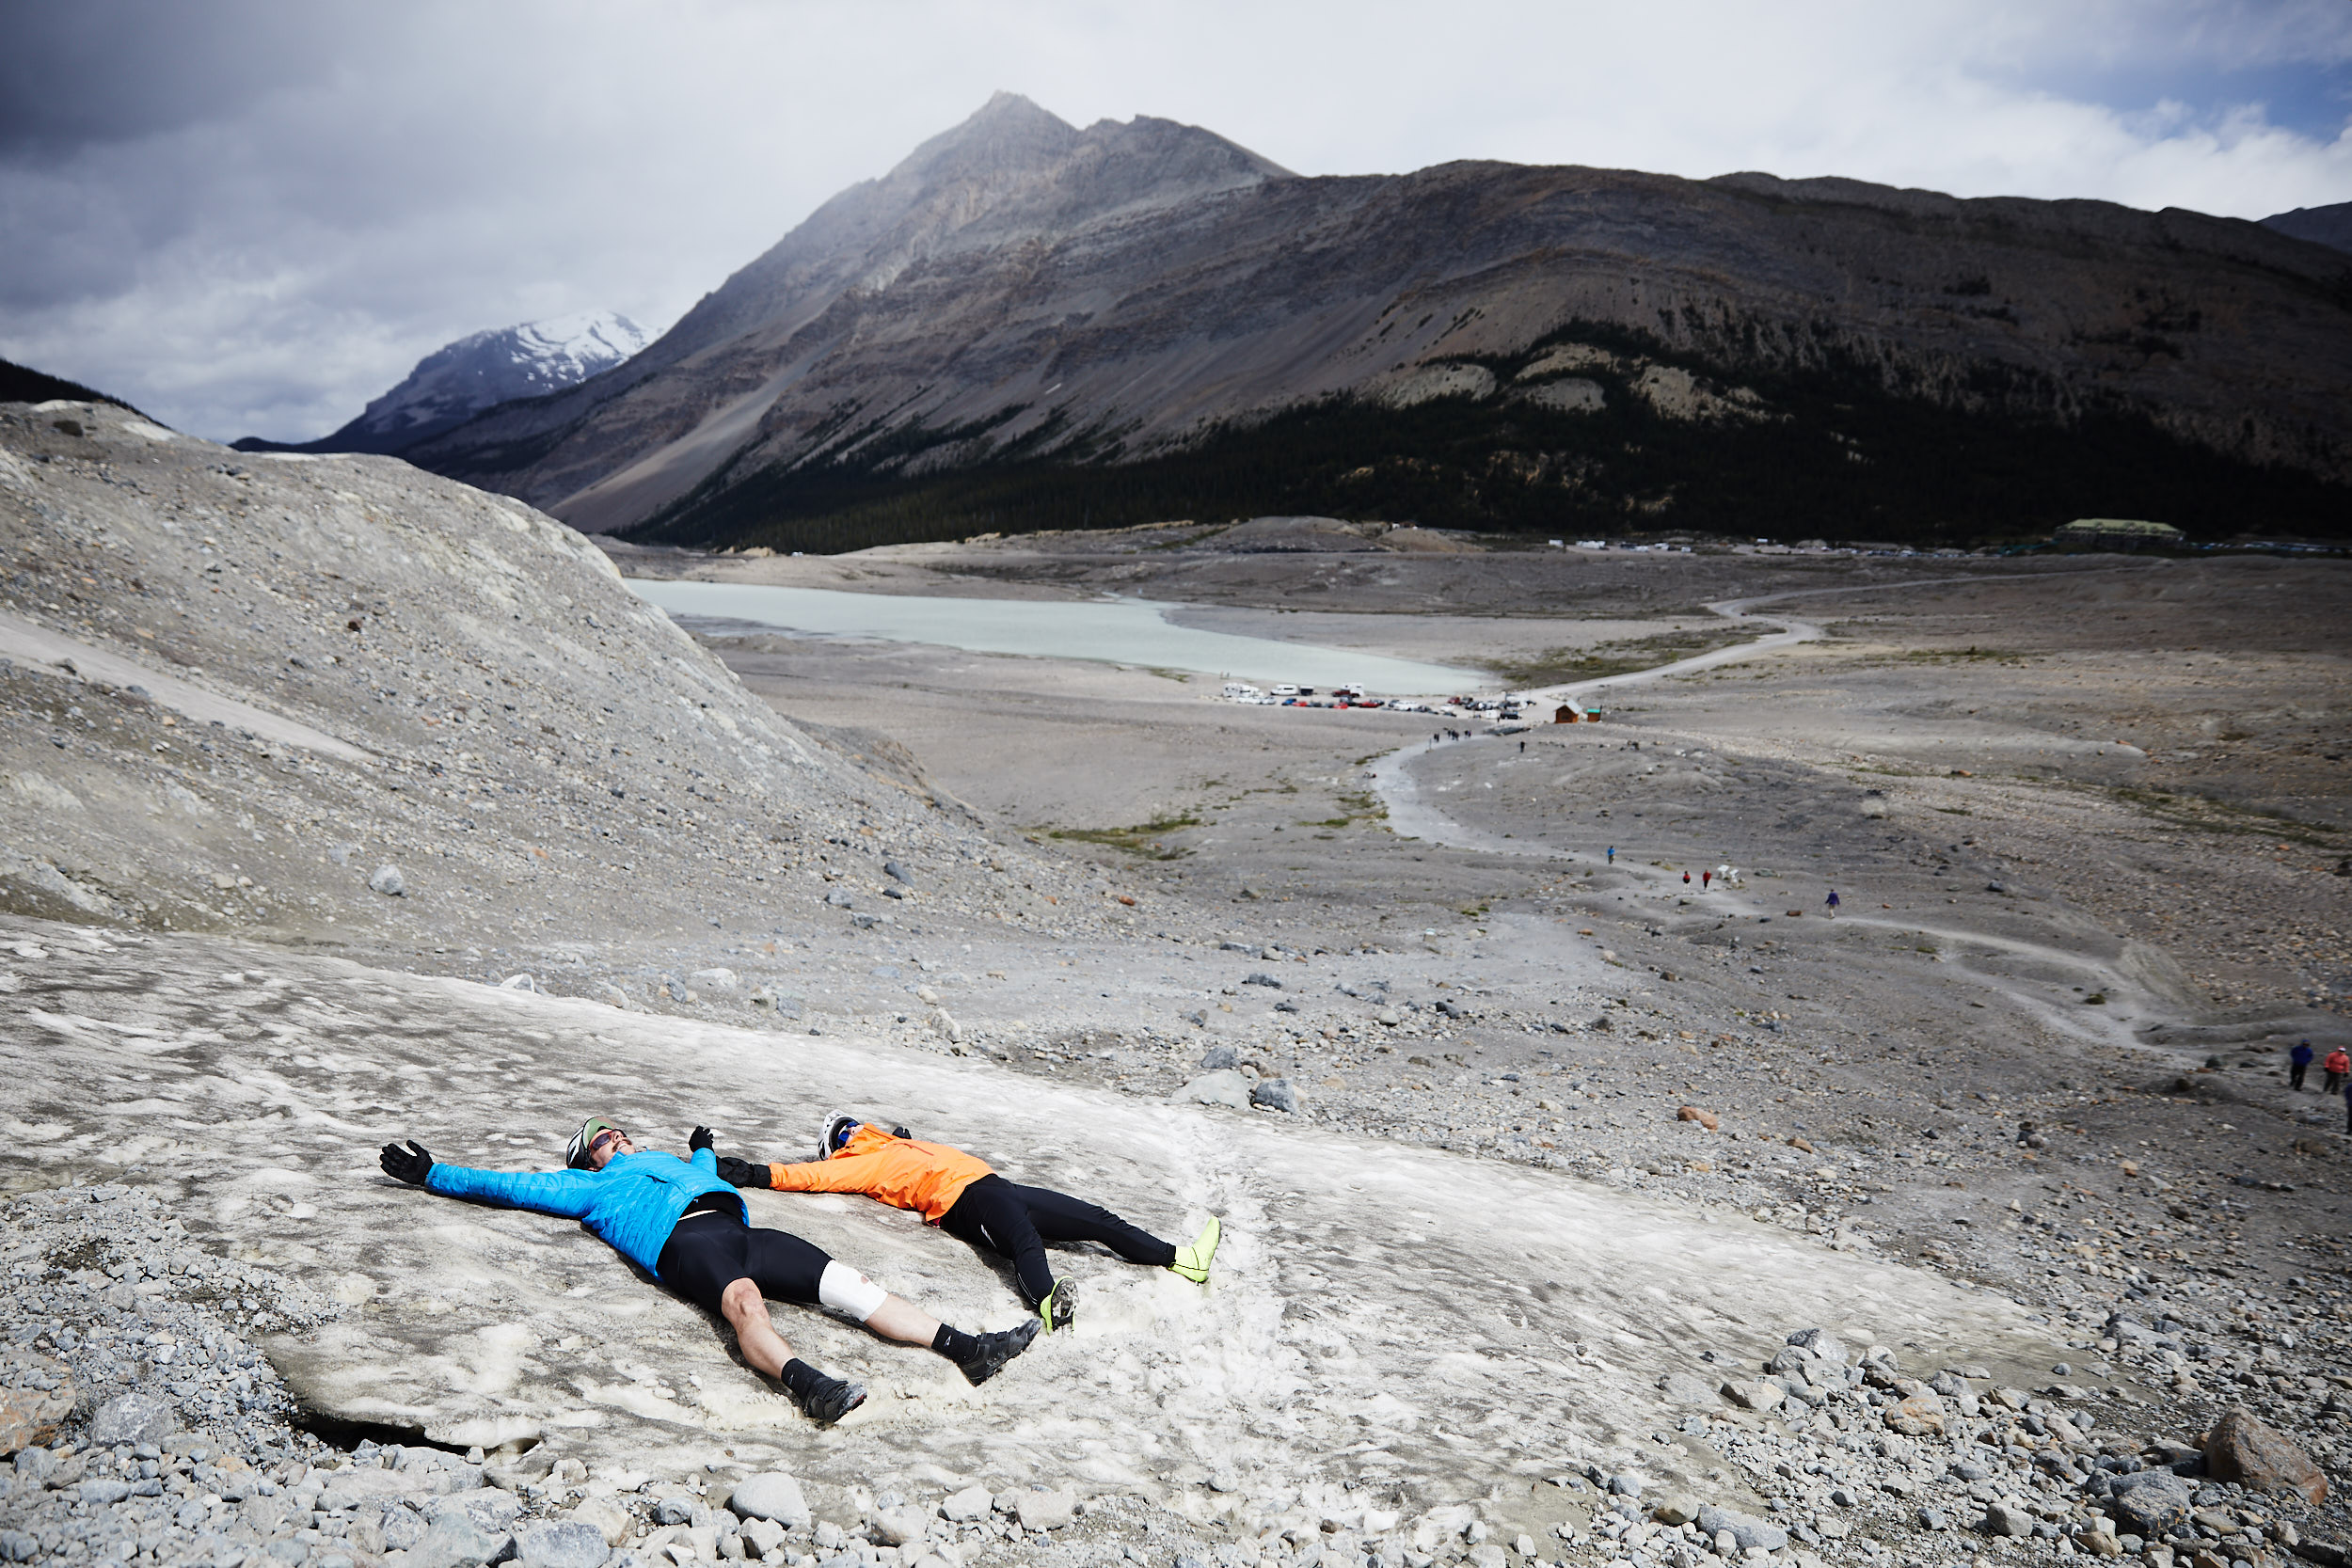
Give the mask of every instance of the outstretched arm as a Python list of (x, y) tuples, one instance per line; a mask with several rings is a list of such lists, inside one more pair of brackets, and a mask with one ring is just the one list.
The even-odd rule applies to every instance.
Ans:
[(577, 1171), (536, 1173), (498, 1172), (437, 1163), (421, 1145), (410, 1139), (405, 1146), (389, 1143), (381, 1152), (380, 1162), (388, 1175), (438, 1194), (575, 1219), (584, 1217), (593, 1202), (594, 1180), (592, 1173)]
[(775, 1163), (764, 1167), (768, 1180), (763, 1184), (779, 1191), (794, 1191), (870, 1194), (882, 1172), (882, 1162), (874, 1155), (849, 1155), (815, 1162), (793, 1164)]
[(715, 1170), (718, 1178), (739, 1188), (766, 1189), (771, 1186), (770, 1164), (758, 1164), (729, 1156), (715, 1156)]

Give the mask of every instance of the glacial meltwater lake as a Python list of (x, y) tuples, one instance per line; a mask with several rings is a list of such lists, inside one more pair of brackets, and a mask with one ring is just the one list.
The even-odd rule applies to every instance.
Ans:
[(1170, 624), (1165, 612), (1184, 607), (1136, 600), (1052, 601), (877, 594), (778, 586), (628, 578), (629, 589), (675, 617), (715, 631), (734, 624), (802, 634), (934, 644), (984, 653), (1096, 661), (1323, 688), (1357, 682), (1381, 697), (1460, 692), (1492, 685), (1494, 678), (1475, 672), (1327, 647), (1216, 632)]

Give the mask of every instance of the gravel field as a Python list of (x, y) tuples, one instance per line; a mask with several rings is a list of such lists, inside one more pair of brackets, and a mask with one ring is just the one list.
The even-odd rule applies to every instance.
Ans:
[[(0, 963), (8, 1268), (1, 1552), (20, 1562), (597, 1568), (743, 1558), (839, 1568), (961, 1568), (984, 1560), (1326, 1568), (2143, 1559), (2161, 1567), (2338, 1561), (2352, 1378), (2342, 1356), (2344, 1104), (2282, 1082), (2287, 1046), (2345, 1044), (2344, 567), (2269, 558), (2005, 562), (1493, 550), (1450, 535), (1293, 552), (1190, 529), (791, 559), (701, 561), (613, 546), (624, 566), (886, 592), (1146, 593), (1235, 630), (1445, 661), (1519, 662), (1689, 634), (1710, 602), (1772, 594), (1827, 635), (1686, 677), (1627, 686), (1601, 723), (1503, 735), (1417, 716), (1238, 707), (1169, 673), (778, 636), (691, 638), (636, 604), (597, 550), (520, 507), (378, 459), (248, 459), (82, 404), (1, 409)], [(744, 1154), (791, 1158), (835, 1103), (904, 1118), (1168, 1231), (1224, 1213), (1230, 1270), (1208, 1293), (1167, 1295), (1103, 1254), (1065, 1253), (1090, 1316), (972, 1397), (843, 1324), (780, 1308), (778, 1324), (888, 1393), (838, 1429), (812, 1430), (689, 1308), (557, 1222), (455, 1209), (376, 1176), (373, 1147), (400, 1133), (474, 1164), (545, 1168), (587, 1092), (675, 1137), (704, 1119)], [(897, 1213), (775, 1194), (759, 1210), (978, 1329), (1019, 1315), (998, 1275)]]

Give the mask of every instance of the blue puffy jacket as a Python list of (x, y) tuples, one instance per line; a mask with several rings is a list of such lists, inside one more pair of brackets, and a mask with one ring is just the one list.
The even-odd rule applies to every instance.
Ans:
[(580, 1220), (590, 1231), (651, 1274), (676, 1222), (695, 1198), (709, 1193), (726, 1193), (748, 1223), (748, 1215), (735, 1188), (716, 1176), (716, 1154), (705, 1148), (685, 1161), (668, 1152), (644, 1151), (612, 1158), (600, 1171), (573, 1170), (529, 1173), (507, 1173), (435, 1163), (424, 1184), (435, 1193)]

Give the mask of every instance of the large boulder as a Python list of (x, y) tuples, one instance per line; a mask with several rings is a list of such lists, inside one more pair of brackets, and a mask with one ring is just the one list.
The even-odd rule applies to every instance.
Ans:
[(1701, 1532), (1710, 1537), (1728, 1530), (1742, 1552), (1758, 1546), (1769, 1552), (1779, 1550), (1787, 1545), (1789, 1538), (1785, 1528), (1746, 1514), (1708, 1504), (1699, 1510), (1696, 1524)]
[(1250, 1084), (1248, 1079), (1238, 1069), (1225, 1069), (1204, 1072), (1188, 1081), (1176, 1093), (1174, 1098), (1178, 1102), (1227, 1106), (1238, 1110), (1248, 1110), (1250, 1106)]
[(930, 1511), (916, 1505), (904, 1505), (882, 1511), (875, 1516), (873, 1528), (888, 1545), (902, 1546), (911, 1542), (920, 1544), (929, 1534), (932, 1515)]
[(1982, 1526), (1985, 1534), (2000, 1537), (2024, 1538), (2029, 1536), (2037, 1520), (2027, 1509), (2014, 1500), (2004, 1498), (1989, 1503)]
[(1031, 1531), (1057, 1529), (1069, 1526), (1074, 1514), (1075, 1497), (1071, 1491), (1032, 1491), (1020, 1493), (1016, 1500), (1015, 1514), (1024, 1528)]
[(141, 1444), (159, 1443), (178, 1426), (175, 1408), (167, 1401), (152, 1395), (135, 1392), (120, 1395), (101, 1405), (91, 1418), (88, 1433), (93, 1443), (103, 1446), (123, 1443)]
[(787, 1472), (772, 1471), (754, 1476), (736, 1485), (727, 1505), (739, 1517), (770, 1519), (790, 1529), (804, 1528), (811, 1522), (812, 1513), (798, 1480)]
[(608, 1496), (591, 1496), (580, 1499), (564, 1517), (580, 1521), (596, 1529), (609, 1547), (618, 1547), (628, 1537), (633, 1521), (628, 1512)]
[(73, 1406), (77, 1392), (67, 1367), (55, 1359), (21, 1350), (0, 1354), (0, 1458), (30, 1447), (47, 1444), (56, 1433), (59, 1425)]
[(514, 1554), (514, 1537), (502, 1530), (486, 1530), (476, 1526), (461, 1508), (442, 1513), (409, 1551), (407, 1568), (487, 1568)]
[(2296, 1492), (2316, 1508), (2328, 1497), (2326, 1479), (2312, 1460), (2288, 1437), (2242, 1406), (2229, 1411), (2216, 1423), (2203, 1447), (2207, 1470), (2216, 1480), (2233, 1481), (2256, 1492)]
[(524, 1568), (601, 1568), (611, 1550), (602, 1531), (595, 1525), (580, 1519), (557, 1519), (532, 1522), (520, 1527), (516, 1533), (516, 1558)]
[(2127, 1532), (2152, 1539), (2160, 1538), (2187, 1520), (2193, 1507), (2193, 1492), (2187, 1480), (2169, 1469), (2150, 1469), (2116, 1478), (2111, 1494), (2116, 1516)]
[(1946, 1414), (1942, 1401), (1933, 1392), (1922, 1391), (1910, 1394), (1886, 1407), (1883, 1417), (1883, 1424), (1892, 1432), (1912, 1436), (1941, 1435), (1946, 1428)]
[(1295, 1086), (1286, 1079), (1279, 1077), (1262, 1080), (1251, 1087), (1250, 1098), (1251, 1104), (1288, 1114), (1296, 1114), (1300, 1108), (1300, 1099)]

